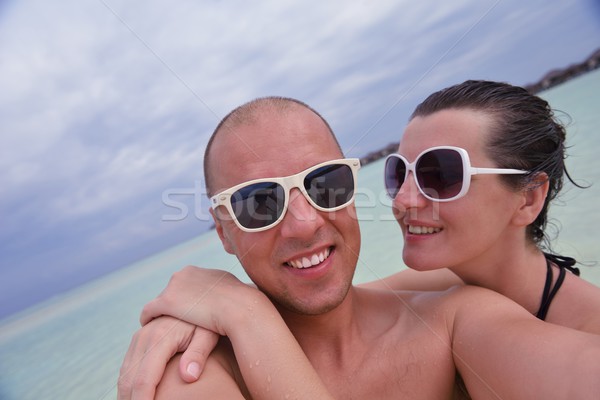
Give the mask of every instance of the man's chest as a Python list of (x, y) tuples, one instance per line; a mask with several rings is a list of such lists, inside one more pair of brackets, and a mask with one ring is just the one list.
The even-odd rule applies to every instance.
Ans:
[(438, 399), (451, 398), (455, 380), (455, 368), (449, 347), (434, 335), (406, 341), (394, 341), (372, 347), (363, 353), (345, 363), (340, 363), (323, 368), (316, 367), (325, 383), (336, 398), (351, 399)]

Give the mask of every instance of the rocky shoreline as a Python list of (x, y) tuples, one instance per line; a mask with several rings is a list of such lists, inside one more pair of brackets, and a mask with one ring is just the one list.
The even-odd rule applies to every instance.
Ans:
[[(587, 58), (582, 62), (570, 65), (561, 69), (555, 69), (548, 72), (538, 81), (534, 83), (522, 86), (530, 92), (535, 94), (561, 84), (569, 80), (598, 68), (600, 68), (600, 48), (595, 51)], [(399, 142), (393, 142), (379, 150), (373, 151), (360, 158), (362, 166), (380, 159), (392, 153), (396, 152)]]

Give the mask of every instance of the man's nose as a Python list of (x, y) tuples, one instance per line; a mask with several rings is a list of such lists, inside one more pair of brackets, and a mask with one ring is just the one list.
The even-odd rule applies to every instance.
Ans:
[(301, 193), (299, 189), (295, 188), (290, 191), (290, 197), (287, 211), (285, 216), (281, 223), (281, 235), (285, 237), (307, 238), (311, 238), (315, 233), (325, 222), (325, 217), (322, 212), (315, 209), (305, 196)]

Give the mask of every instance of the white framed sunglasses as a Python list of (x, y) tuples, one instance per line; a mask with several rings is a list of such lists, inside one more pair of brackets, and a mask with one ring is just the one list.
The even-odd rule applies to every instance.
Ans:
[(297, 174), (285, 177), (266, 178), (253, 180), (242, 183), (225, 190), (211, 197), (211, 204), (213, 209), (224, 206), (238, 227), (245, 232), (257, 232), (269, 229), (277, 225), (284, 217), (288, 208), (291, 189), (297, 188), (314, 208), (320, 211), (331, 212), (339, 210), (351, 204), (354, 199), (357, 173), (360, 167), (360, 160), (356, 158), (346, 158), (327, 161), (311, 167)]
[(386, 190), (389, 197), (394, 199), (408, 177), (409, 172), (412, 172), (420, 193), (429, 200), (437, 202), (446, 202), (462, 198), (468, 191), (472, 176), (479, 174), (526, 174), (530, 171), (505, 168), (480, 168), (471, 166), (468, 152), (463, 148), (451, 146), (438, 146), (423, 150), (411, 164), (402, 156), (398, 154), (391, 154), (386, 158), (384, 170), (384, 181)]

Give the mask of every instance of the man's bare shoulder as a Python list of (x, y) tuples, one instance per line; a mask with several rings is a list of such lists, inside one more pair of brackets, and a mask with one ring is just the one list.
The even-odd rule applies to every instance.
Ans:
[(423, 307), (437, 310), (443, 312), (448, 321), (455, 322), (456, 318), (463, 316), (477, 317), (480, 318), (489, 316), (493, 318), (501, 312), (509, 317), (526, 318), (532, 318), (531, 314), (517, 303), (501, 294), (486, 288), (470, 285), (455, 286), (443, 291), (433, 292), (427, 292), (415, 298), (416, 303)]
[(382, 314), (386, 314), (395, 319), (400, 329), (411, 330), (424, 326), (428, 329), (433, 329), (442, 335), (442, 331), (451, 332), (457, 315), (475, 315), (483, 313), (487, 310), (496, 309), (509, 310), (518, 314), (528, 314), (522, 307), (505, 297), (488, 289), (467, 285), (457, 285), (444, 290), (436, 291), (404, 290), (386, 290), (358, 287), (358, 291), (364, 294), (376, 315), (380, 309)]
[(358, 287), (356, 289), (365, 311), (362, 318), (369, 321), (369, 330), (384, 332), (393, 342), (408, 339), (420, 341), (431, 334), (449, 341), (454, 316), (463, 296), (460, 287), (453, 288), (442, 291), (387, 290)]
[(367, 294), (371, 301), (376, 302), (391, 302), (404, 303), (413, 307), (419, 307), (444, 306), (448, 308), (454, 307), (458, 304), (469, 299), (485, 298), (504, 297), (499, 294), (487, 289), (475, 286), (467, 285), (463, 284), (455, 285), (437, 290), (403, 289), (374, 287), (369, 285), (363, 286), (357, 286), (356, 289), (359, 293)]
[(193, 383), (186, 383), (179, 377), (178, 368), (180, 354), (174, 356), (169, 362), (156, 393), (156, 399), (195, 399), (199, 398), (244, 400), (251, 398), (242, 380), (231, 345), (226, 338), (222, 338), (207, 360), (200, 379)]
[(490, 289), (469, 285), (464, 285), (451, 288), (443, 293), (443, 300), (451, 310), (458, 311), (473, 312), (478, 309), (480, 313), (486, 313), (494, 310), (498, 311), (502, 310), (512, 315), (516, 315), (520, 317), (524, 315), (533, 318), (530, 313), (514, 301), (503, 295)]

